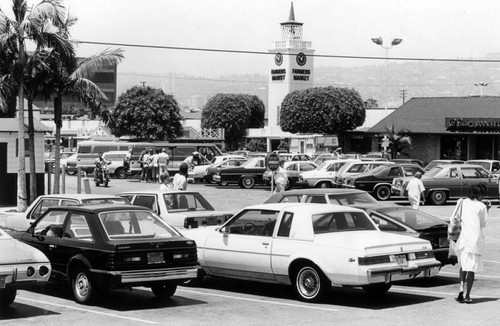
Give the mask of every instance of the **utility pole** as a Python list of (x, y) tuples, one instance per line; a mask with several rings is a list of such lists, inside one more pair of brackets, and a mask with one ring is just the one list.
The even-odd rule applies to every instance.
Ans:
[(408, 90), (403, 90), (405, 89), (401, 90), (400, 91), (400, 97), (402, 98), (403, 102), (404, 105), (405, 103), (405, 101)]

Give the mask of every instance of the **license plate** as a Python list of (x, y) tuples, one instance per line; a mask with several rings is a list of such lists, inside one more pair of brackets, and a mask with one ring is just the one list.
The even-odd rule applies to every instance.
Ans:
[(397, 255), (395, 256), (396, 262), (399, 266), (404, 266), (402, 267), (408, 266), (408, 262), (406, 256), (407, 255)]
[(439, 238), (439, 247), (449, 247), (449, 240), (446, 238)]
[(165, 262), (163, 252), (154, 252), (150, 253), (147, 253), (147, 256), (148, 264), (158, 264), (163, 263)]
[(0, 288), (5, 288), (6, 286), (6, 276), (0, 276)]

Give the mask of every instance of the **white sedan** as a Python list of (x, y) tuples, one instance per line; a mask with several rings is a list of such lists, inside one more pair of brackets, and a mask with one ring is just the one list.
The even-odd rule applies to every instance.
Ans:
[(362, 287), (366, 292), (383, 293), (389, 290), (393, 281), (435, 276), (438, 272), (441, 264), (435, 259), (430, 241), (405, 236), (382, 233), (363, 210), (348, 207), (333, 205), (295, 204), (265, 204), (247, 207), (235, 215), (220, 227), (207, 227), (182, 231), (184, 235), (197, 242), (199, 263), (206, 275), (292, 285), (299, 299), (305, 301), (318, 301), (333, 286), (347, 286)]

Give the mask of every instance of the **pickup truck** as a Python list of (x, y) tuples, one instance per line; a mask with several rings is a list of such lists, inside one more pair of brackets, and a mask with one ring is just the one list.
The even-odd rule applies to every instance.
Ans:
[(132, 204), (149, 208), (153, 211), (169, 224), (177, 228), (194, 228), (207, 225), (216, 225), (224, 223), (227, 219), (233, 215), (231, 212), (217, 211), (200, 193), (192, 191), (182, 191), (178, 190), (170, 191), (164, 191), (156, 190), (146, 191), (132, 191), (119, 193), (118, 196), (124, 198)]

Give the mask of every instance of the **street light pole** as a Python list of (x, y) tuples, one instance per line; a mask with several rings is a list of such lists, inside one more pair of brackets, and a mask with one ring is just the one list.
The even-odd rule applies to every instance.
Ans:
[(388, 70), (389, 66), (389, 58), (388, 54), (390, 49), (394, 46), (398, 45), (402, 42), (402, 38), (393, 38), (391, 41), (390, 45), (384, 45), (384, 43), (382, 37), (377, 37), (379, 38), (371, 38), (372, 42), (380, 46), (384, 49), (385, 49), (386, 61), (386, 74), (385, 79), (386, 79), (385, 100), (385, 116), (387, 116), (388, 102), (388, 100), (389, 76)]
[(483, 95), (483, 87), (487, 86), (488, 84), (489, 83), (481, 82), (475, 82), (474, 84), (475, 86), (479, 86), (480, 88), (480, 97), (484, 96)]

